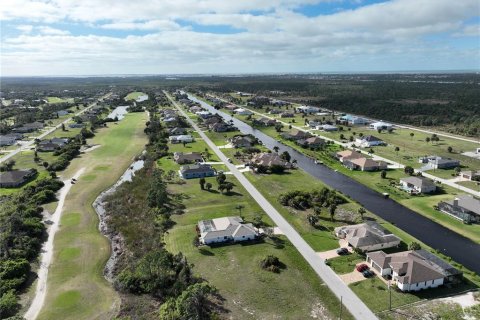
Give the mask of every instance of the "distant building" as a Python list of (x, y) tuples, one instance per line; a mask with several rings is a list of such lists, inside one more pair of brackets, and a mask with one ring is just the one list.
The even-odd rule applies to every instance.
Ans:
[(38, 171), (34, 169), (25, 169), (23, 170), (16, 170), (1, 172), (0, 175), (0, 187), (5, 188), (12, 188), (19, 187), (34, 178)]
[(14, 134), (1, 135), (0, 138), (0, 146), (8, 146), (13, 145), (15, 144), (17, 140), (21, 140), (23, 137), (23, 135), (18, 133), (17, 134), (13, 133)]
[(356, 116), (350, 115), (346, 115), (339, 118), (340, 123), (341, 122), (350, 125), (364, 125), (368, 123), (368, 120), (364, 118)]
[(174, 155), (174, 161), (179, 164), (185, 164), (200, 163), (204, 161), (202, 156), (200, 153), (196, 152), (185, 153), (181, 152), (175, 152)]
[(311, 106), (301, 106), (296, 108), (297, 112), (308, 114), (316, 113), (320, 111), (320, 108)]
[(464, 171), (460, 172), (460, 177), (473, 181), (477, 181), (479, 180), (476, 180), (480, 178), (480, 170), (476, 171)]
[(441, 286), (448, 283), (458, 283), (462, 278), (462, 273), (451, 265), (429, 252), (424, 250), (416, 250), (387, 254), (382, 251), (371, 252), (367, 254), (367, 261), (373, 269), (383, 276), (390, 276), (394, 282), (401, 291), (418, 291), (423, 289), (434, 288)]
[(310, 137), (306, 139), (301, 139), (296, 141), (297, 144), (304, 147), (308, 148), (312, 148), (316, 149), (321, 147), (325, 145), (326, 143), (326, 141), (325, 140), (315, 136), (314, 137)]
[(25, 124), (23, 126), (19, 127), (13, 129), (14, 132), (21, 133), (27, 133), (42, 129), (44, 126), (44, 124), (38, 121), (36, 122)]
[(232, 217), (228, 217), (199, 221), (197, 225), (197, 230), (199, 234), (199, 239), (201, 244), (207, 244), (229, 242), (237, 242), (251, 240), (255, 239), (258, 235), (258, 233), (251, 223), (244, 224), (242, 218), (236, 216)]
[(413, 194), (424, 193), (426, 194), (435, 192), (437, 187), (436, 186), (433, 181), (427, 178), (423, 177), (411, 176), (412, 177), (408, 177), (400, 179), (400, 182), (404, 190), (408, 192)]
[(386, 145), (386, 143), (382, 140), (376, 137), (371, 135), (367, 135), (367, 136), (360, 137), (355, 140), (355, 143), (362, 147), (370, 147), (375, 146)]
[(216, 175), (216, 171), (210, 165), (204, 164), (196, 164), (192, 165), (186, 165), (181, 167), (180, 170), (180, 176), (185, 179), (200, 178), (211, 177)]
[(288, 112), (284, 112), (280, 114), (280, 117), (283, 118), (293, 118), (295, 116), (294, 113)]
[(370, 124), (369, 127), (370, 129), (379, 130), (389, 130), (393, 128), (393, 126), (392, 124), (381, 121), (377, 122), (375, 122)]
[(322, 130), (327, 132), (338, 131), (338, 127), (337, 127), (333, 125), (332, 125), (324, 124), (326, 125), (317, 126), (317, 130)]
[(371, 171), (375, 171), (384, 170), (388, 168), (388, 164), (382, 161), (376, 161), (370, 158), (362, 157), (360, 158), (355, 158), (349, 159), (343, 162), (344, 166), (352, 170)]
[(364, 156), (360, 153), (358, 151), (352, 150), (345, 150), (336, 153), (336, 157), (339, 161), (343, 163), (348, 160), (359, 158), (363, 158)]
[(169, 141), (174, 144), (179, 143), (190, 143), (194, 141), (194, 139), (192, 136), (188, 135), (177, 135), (175, 136), (171, 136), (169, 137)]
[(263, 117), (262, 118), (256, 119), (253, 120), (253, 123), (257, 125), (264, 126), (274, 126), (276, 124), (276, 120)]
[(241, 108), (237, 108), (239, 109), (235, 109), (234, 112), (239, 115), (253, 115), (253, 112), (247, 109)]
[(312, 136), (310, 133), (303, 131), (294, 129), (290, 132), (282, 133), (281, 136), (286, 139), (289, 140), (295, 140), (306, 139)]
[(438, 209), (443, 212), (455, 217), (460, 220), (471, 223), (476, 221), (476, 223), (480, 222), (480, 200), (470, 195), (459, 195), (450, 201), (441, 201), (438, 205)]
[(263, 166), (269, 168), (273, 166), (281, 166), (287, 169), (288, 169), (292, 168), (292, 164), (289, 162), (283, 159), (276, 153), (260, 153), (253, 156), (252, 161), (253, 164), (259, 166)]
[(37, 151), (45, 152), (49, 152), (54, 151), (60, 149), (66, 145), (69, 141), (69, 139), (67, 138), (54, 138), (45, 140), (39, 142), (36, 148)]
[(384, 228), (378, 223), (372, 221), (360, 224), (343, 226), (335, 228), (335, 233), (338, 238), (346, 240), (350, 246), (364, 252), (372, 251), (394, 247), (398, 247), (401, 241), (398, 237)]
[(256, 142), (256, 138), (248, 135), (239, 135), (235, 136), (230, 139), (230, 143), (236, 148), (247, 147), (252, 147)]
[(428, 156), (424, 157), (420, 157), (419, 159), (419, 163), (427, 164), (433, 169), (448, 169), (455, 168), (460, 166), (460, 161), (458, 160), (448, 158), (444, 158), (437, 156)]
[(169, 136), (181, 135), (185, 135), (187, 131), (186, 128), (176, 127), (174, 127), (169, 129), (168, 128), (168, 132)]

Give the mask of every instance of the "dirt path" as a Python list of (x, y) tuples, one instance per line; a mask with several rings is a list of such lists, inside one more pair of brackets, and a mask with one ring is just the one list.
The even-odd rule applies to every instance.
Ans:
[[(66, 197), (72, 186), (71, 179), (69, 179), (62, 181), (66, 184), (60, 191), (58, 198), (58, 204), (56, 210), (51, 216), (51, 225), (48, 231), (48, 240), (43, 244), (41, 257), (40, 266), (37, 272), (38, 278), (35, 294), (30, 306), (24, 316), (25, 319), (30, 320), (36, 319), (44, 303), (46, 295), (48, 270), (53, 256), (53, 243), (55, 235), (58, 229), (62, 212)], [(85, 168), (80, 168), (72, 178), (78, 179), (79, 176), (84, 172)]]

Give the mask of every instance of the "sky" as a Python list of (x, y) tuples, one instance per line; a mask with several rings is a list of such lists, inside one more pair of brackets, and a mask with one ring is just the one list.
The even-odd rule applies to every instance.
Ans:
[(1, 34), (0, 67), (1, 76), (152, 74), (195, 74), (365, 72), (427, 70), (480, 70), (480, 0), (217, 0), (1, 0), (0, 11)]

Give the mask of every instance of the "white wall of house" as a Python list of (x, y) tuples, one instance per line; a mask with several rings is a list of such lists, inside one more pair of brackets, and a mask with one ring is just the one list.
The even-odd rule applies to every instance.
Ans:
[(253, 234), (249, 235), (247, 235), (235, 237), (233, 239), (235, 242), (242, 241), (252, 240), (255, 239), (255, 235)]
[(423, 289), (434, 288), (441, 286), (444, 282), (444, 278), (440, 278), (440, 279), (431, 280), (429, 281), (411, 284), (403, 284), (399, 282), (397, 282), (397, 286), (400, 290), (405, 291), (418, 291)]

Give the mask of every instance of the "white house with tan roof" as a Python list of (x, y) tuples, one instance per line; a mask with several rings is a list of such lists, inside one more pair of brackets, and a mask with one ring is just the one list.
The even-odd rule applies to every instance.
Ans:
[(228, 242), (230, 241), (237, 242), (251, 240), (255, 239), (258, 235), (257, 231), (251, 223), (244, 224), (241, 217), (235, 216), (227, 217), (199, 221), (197, 225), (197, 229), (199, 236), (200, 243), (205, 244)]

